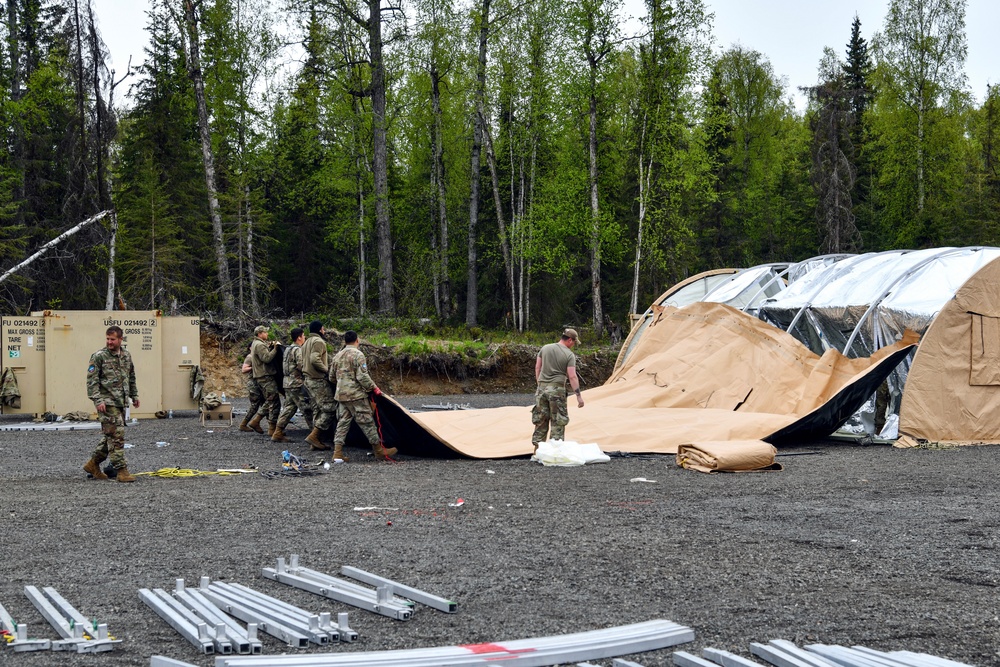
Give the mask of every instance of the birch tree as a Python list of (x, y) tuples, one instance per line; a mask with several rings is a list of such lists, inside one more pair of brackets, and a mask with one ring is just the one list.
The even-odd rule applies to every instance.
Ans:
[(217, 187), (215, 162), (200, 54), (201, 46), (199, 26), (195, 0), (183, 0), (184, 18), (187, 31), (187, 66), (194, 90), (197, 112), (199, 136), (201, 145), (209, 213), (212, 227), (217, 278), (224, 314), (231, 315), (235, 309), (235, 301), (229, 268)]
[(883, 31), (873, 39), (876, 54), (886, 71), (885, 82), (891, 94), (903, 104), (914, 116), (916, 125), (914, 147), (916, 160), (916, 211), (924, 212), (926, 196), (926, 127), (929, 111), (951, 92), (963, 88), (965, 83), (964, 64), (967, 53), (965, 26), (966, 0), (890, 0)]
[(619, 20), (620, 0), (582, 0), (569, 10), (568, 28), (576, 48), (585, 61), (585, 83), (588, 108), (587, 115), (588, 195), (591, 218), (589, 252), (593, 323), (597, 337), (602, 337), (604, 321), (602, 298), (601, 244), (602, 238), (602, 222), (598, 184), (599, 172), (598, 164), (599, 142), (598, 131), (599, 119), (598, 115), (600, 91), (599, 87), (606, 62), (620, 43)]

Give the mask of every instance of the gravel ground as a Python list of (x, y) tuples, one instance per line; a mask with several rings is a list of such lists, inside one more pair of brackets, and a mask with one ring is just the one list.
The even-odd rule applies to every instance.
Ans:
[[(354, 460), (315, 477), (270, 479), (257, 474), (189, 479), (143, 478), (131, 485), (88, 480), (81, 469), (98, 437), (96, 432), (0, 432), (0, 602), (37, 637), (56, 637), (23, 595), (23, 585), (52, 586), (85, 614), (102, 620), (123, 643), (99, 656), (0, 652), (5, 665), (144, 665), (156, 653), (204, 666), (213, 665), (141, 603), (137, 588), (171, 588), (177, 576), (194, 583), (202, 575), (244, 583), (314, 611), (348, 611), (361, 640), (333, 651), (379, 650), (508, 640), (582, 631), (662, 617), (695, 629), (696, 641), (681, 648), (693, 652), (710, 645), (748, 655), (748, 643), (773, 638), (924, 651), (978, 665), (1000, 665), (997, 556), (1000, 504), (995, 447), (899, 451), (887, 447), (817, 444), (785, 450), (783, 472), (734, 475), (705, 475), (676, 468), (667, 457), (630, 457), (583, 468), (546, 468), (523, 459), (495, 461), (405, 459), (396, 464), (375, 462), (360, 449), (348, 449)], [(218, 427), (207, 433), (192, 413), (179, 413), (174, 420), (146, 421), (126, 430), (133, 472), (173, 467), (206, 469), (250, 465), (277, 470), (282, 448), (260, 436)], [(335, 574), (342, 563), (359, 567), (458, 601), (459, 612), (451, 616), (419, 605), (411, 621), (401, 622), (347, 607), (261, 578), (259, 569), (297, 552), (303, 565)], [(451, 402), (476, 406), (530, 404), (530, 396), (403, 397), (406, 406)], [(670, 649), (630, 657), (642, 665), (670, 665)], [(283, 644), (264, 636), (265, 654), (283, 652)], [(306, 455), (306, 446), (296, 441), (291, 450)], [(641, 476), (657, 483), (631, 482)]]

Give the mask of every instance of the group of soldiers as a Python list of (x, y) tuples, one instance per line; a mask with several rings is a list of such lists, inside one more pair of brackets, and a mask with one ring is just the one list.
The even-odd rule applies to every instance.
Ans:
[[(369, 375), (365, 356), (359, 348), (357, 334), (351, 330), (344, 334), (344, 347), (330, 360), (324, 325), (319, 320), (309, 323), (308, 333), (301, 328), (293, 328), (290, 333), (290, 345), (284, 346), (269, 340), (269, 329), (263, 325), (255, 328), (253, 341), (242, 365), (251, 406), (239, 427), (241, 431), (266, 433), (260, 424), (266, 417), (268, 424), (267, 435), (275, 442), (289, 442), (285, 431), (295, 414), (301, 412), (311, 433), (305, 438), (312, 450), (330, 451), (330, 445), (324, 441), (335, 424), (332, 459), (348, 461), (343, 449), (351, 423), (356, 422), (368, 440), (377, 459), (385, 460), (397, 453), (396, 448), (384, 448), (377, 428), (369, 395), (379, 396), (382, 392)], [(280, 402), (279, 376), (285, 399), (284, 408)]]

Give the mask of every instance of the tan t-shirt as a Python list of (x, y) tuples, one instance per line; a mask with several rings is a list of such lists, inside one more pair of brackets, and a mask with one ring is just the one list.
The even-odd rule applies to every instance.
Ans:
[(567, 347), (559, 343), (552, 343), (544, 346), (539, 351), (538, 356), (542, 361), (541, 368), (538, 381), (542, 383), (560, 382), (564, 383), (568, 380), (567, 367), (575, 367), (576, 359), (575, 354)]

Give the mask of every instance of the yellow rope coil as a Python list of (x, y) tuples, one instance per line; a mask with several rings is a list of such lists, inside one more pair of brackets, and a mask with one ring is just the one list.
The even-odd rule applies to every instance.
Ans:
[(242, 473), (232, 470), (222, 470), (210, 471), (193, 469), (173, 468), (162, 468), (156, 471), (135, 473), (136, 476), (147, 476), (163, 478), (185, 478), (217, 475), (222, 476), (237, 475)]

